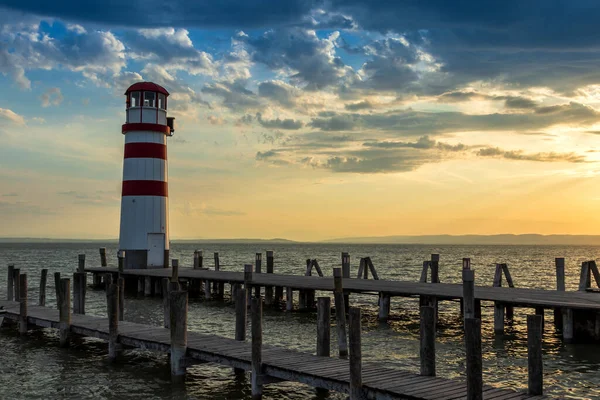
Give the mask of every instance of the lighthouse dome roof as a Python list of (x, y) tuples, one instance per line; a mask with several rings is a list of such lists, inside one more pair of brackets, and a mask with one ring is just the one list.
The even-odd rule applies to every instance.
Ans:
[(126, 91), (125, 94), (126, 96), (129, 92), (136, 91), (152, 91), (162, 93), (166, 95), (168, 97), (169, 93), (166, 89), (159, 85), (155, 83), (151, 82), (137, 82), (129, 87)]

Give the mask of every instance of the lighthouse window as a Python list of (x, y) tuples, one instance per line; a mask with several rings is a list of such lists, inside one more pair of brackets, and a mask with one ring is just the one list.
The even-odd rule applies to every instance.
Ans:
[(141, 92), (135, 91), (137, 92), (131, 92), (131, 100), (130, 107), (139, 107), (140, 105), (140, 98)]
[(155, 93), (153, 92), (144, 92), (144, 107), (155, 107)]
[(161, 93), (159, 93), (158, 96), (158, 108), (162, 109), (166, 109), (165, 99), (166, 99), (165, 95)]

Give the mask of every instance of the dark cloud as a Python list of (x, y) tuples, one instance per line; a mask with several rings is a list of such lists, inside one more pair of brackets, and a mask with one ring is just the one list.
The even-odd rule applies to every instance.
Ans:
[(438, 142), (429, 138), (429, 136), (423, 136), (415, 142), (380, 141), (367, 142), (362, 145), (366, 147), (387, 149), (404, 148), (427, 149), (437, 149), (447, 151), (464, 151), (469, 147), (463, 144), (451, 145), (442, 142)]
[(297, 90), (292, 86), (281, 81), (266, 81), (260, 83), (258, 86), (258, 93), (260, 97), (267, 98), (286, 108), (293, 108), (296, 104)]
[(223, 105), (231, 109), (239, 111), (243, 111), (251, 109), (260, 109), (262, 106), (255, 93), (247, 89), (244, 81), (225, 82), (220, 82), (208, 83), (203, 87), (202, 92), (220, 97), (223, 99)]
[(278, 118), (271, 120), (267, 120), (263, 119), (261, 113), (257, 113), (256, 118), (257, 120), (263, 127), (273, 129), (297, 130), (303, 127), (304, 125), (302, 121), (291, 119), (282, 119)]
[(522, 97), (508, 97), (505, 101), (505, 107), (513, 109), (535, 109), (538, 105), (536, 102), (528, 98)]
[(552, 152), (526, 153), (521, 150), (513, 151), (509, 151), (494, 147), (487, 147), (489, 148), (480, 149), (476, 154), (482, 157), (490, 157), (503, 158), (511, 160), (544, 162), (558, 162), (581, 163), (586, 161), (585, 157), (574, 153), (558, 153)]
[(371, 102), (367, 100), (362, 100), (364, 101), (356, 102), (358, 103), (345, 104), (345, 109), (351, 111), (358, 111), (363, 110), (372, 109), (375, 107), (374, 106)]

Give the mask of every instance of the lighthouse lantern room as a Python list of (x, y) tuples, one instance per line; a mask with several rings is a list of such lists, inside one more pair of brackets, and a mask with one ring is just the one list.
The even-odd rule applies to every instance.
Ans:
[(139, 82), (129, 87), (126, 92), (126, 122), (121, 128), (125, 137), (119, 247), (125, 254), (124, 268), (130, 269), (143, 268), (168, 268), (169, 252), (168, 198), (167, 137), (174, 135), (173, 118), (167, 116), (167, 100), (169, 93), (162, 87), (152, 82)]

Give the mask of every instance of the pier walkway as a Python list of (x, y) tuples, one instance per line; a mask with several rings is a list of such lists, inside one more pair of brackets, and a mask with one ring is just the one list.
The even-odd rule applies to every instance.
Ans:
[[(346, 393), (350, 391), (350, 364), (346, 359), (319, 356), (283, 348), (264, 345), (262, 349), (262, 371), (265, 384), (277, 380), (294, 381), (325, 389)], [(369, 399), (403, 399), (440, 400), (467, 399), (467, 383), (436, 377), (423, 376), (384, 367), (375, 363), (363, 362), (362, 367), (362, 382), (364, 393)], [(239, 341), (212, 335), (188, 332), (187, 337), (186, 363), (201, 362), (216, 363), (242, 370), (252, 370), (252, 344), (247, 341)], [(384, 291), (397, 295), (432, 295), (448, 298), (460, 298), (460, 285), (443, 285), (411, 284), (400, 282), (345, 280), (345, 287), (352, 291)], [(117, 342), (127, 347), (167, 352), (171, 349), (171, 331), (166, 328), (119, 321)], [(482, 288), (475, 293), (483, 300), (494, 300), (511, 301), (515, 304), (532, 304), (548, 306), (575, 307), (580, 306), (600, 308), (600, 304), (594, 303), (585, 296), (565, 298), (555, 295), (545, 298), (535, 291), (526, 291), (523, 296), (514, 290), (504, 299), (502, 290), (487, 291)], [(282, 286), (302, 289), (333, 290), (333, 280), (325, 278), (254, 274), (253, 284)], [(109, 340), (109, 319), (87, 315), (71, 314), (70, 333), (90, 337)], [(31, 327), (60, 328), (60, 311), (46, 307), (29, 305), (27, 309), (27, 322)], [(243, 275), (234, 272), (194, 271), (181, 270), (179, 276), (230, 282), (243, 282)], [(545, 399), (549, 397), (528, 395), (508, 389), (501, 389), (484, 386), (483, 399), (496, 400)], [(5, 319), (20, 320), (20, 303), (11, 301), (0, 301)], [(128, 271), (124, 274), (154, 275), (158, 277), (169, 277), (170, 270)], [(109, 268), (88, 268), (89, 272), (112, 272)]]

